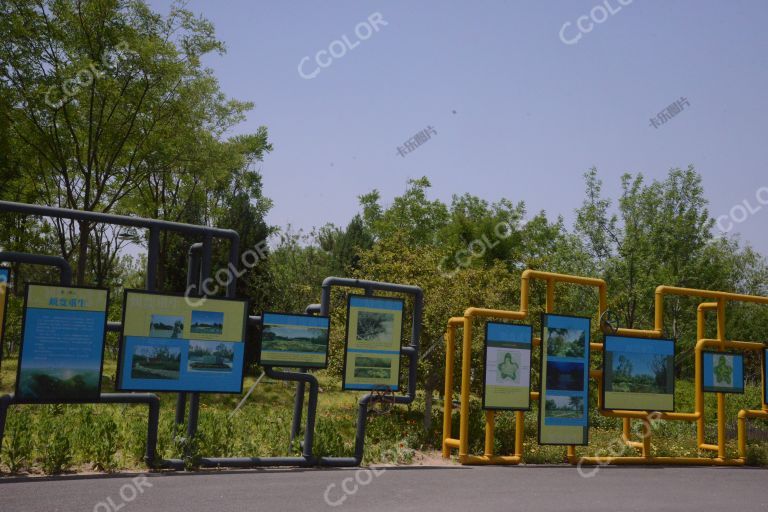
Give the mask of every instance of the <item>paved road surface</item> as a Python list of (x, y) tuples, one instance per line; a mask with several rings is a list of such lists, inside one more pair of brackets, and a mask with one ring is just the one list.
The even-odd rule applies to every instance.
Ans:
[(601, 468), (593, 478), (584, 479), (574, 467), (529, 466), (525, 467), (421, 467), (368, 470), (261, 470), (212, 473), (103, 476), (78, 476), (44, 480), (0, 479), (0, 512), (181, 512), (339, 511), (491, 511), (589, 511), (593, 512), (670, 511), (768, 511), (768, 470), (745, 468), (707, 468), (619, 467)]

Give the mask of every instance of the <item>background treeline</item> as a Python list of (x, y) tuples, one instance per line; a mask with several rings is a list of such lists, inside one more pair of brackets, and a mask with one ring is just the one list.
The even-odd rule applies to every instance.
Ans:
[[(425, 177), (408, 182), (404, 194), (385, 204), (376, 190), (359, 197), (360, 211), (345, 226), (323, 225), (308, 233), (269, 225), (264, 220), (272, 204), (262, 191), (260, 163), (273, 149), (265, 126), (250, 134), (229, 135), (254, 105), (224, 97), (214, 74), (200, 63), (204, 56), (225, 50), (209, 22), (178, 6), (166, 18), (153, 12), (142, 1), (98, 0), (87, 2), (43, 0), (35, 2), (8, 0), (0, 4), (0, 191), (0, 199), (146, 217), (235, 229), (241, 234), (243, 251), (269, 238), (270, 254), (242, 277), (237, 291), (251, 300), (252, 310), (299, 311), (319, 300), (321, 280), (333, 274), (423, 286), (426, 296), (420, 377), (427, 390), (441, 390), (444, 358), (443, 335), (447, 319), (471, 305), (508, 309), (519, 307), (519, 275), (525, 268), (605, 278), (609, 284), (609, 305), (625, 327), (650, 328), (653, 320), (653, 289), (660, 284), (768, 295), (768, 269), (764, 257), (736, 239), (715, 236), (701, 178), (693, 168), (671, 170), (663, 181), (648, 181), (640, 174), (624, 174), (619, 198), (606, 197), (596, 168), (586, 172), (584, 200), (572, 227), (541, 212), (529, 212), (520, 197), (492, 202), (467, 194), (455, 195), (449, 203), (429, 198), (430, 181)], [(65, 222), (2, 213), (0, 217), (0, 249), (62, 256), (72, 263), (77, 283), (109, 287), (113, 293), (112, 318), (119, 318), (122, 288), (144, 285), (144, 261), (145, 233), (84, 222)], [(665, 302), (665, 334), (678, 339), (677, 370), (680, 377), (692, 376), (697, 299), (671, 298)], [(159, 289), (178, 292), (185, 288), (187, 249), (196, 239), (163, 232), (160, 250)], [(18, 349), (23, 281), (55, 281), (52, 270), (13, 266), (14, 285), (4, 353), (14, 355)], [(756, 306), (731, 304), (728, 308), (728, 336), (733, 339), (763, 340), (768, 329), (768, 310)], [(593, 289), (558, 288), (556, 311), (595, 316), (597, 299)], [(334, 295), (331, 372), (341, 371), (344, 296)], [(535, 283), (531, 300), (534, 323), (545, 302), (543, 285)], [(224, 268), (227, 247), (216, 245), (216, 268)], [(758, 362), (749, 360), (749, 378), (757, 379)], [(479, 389), (479, 371), (472, 382)]]

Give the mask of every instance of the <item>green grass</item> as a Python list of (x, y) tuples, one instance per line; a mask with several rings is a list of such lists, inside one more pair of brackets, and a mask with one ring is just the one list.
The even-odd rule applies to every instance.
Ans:
[[(71, 471), (106, 471), (143, 469), (147, 406), (113, 405), (12, 406), (0, 455), (0, 473), (55, 473)], [(241, 410), (229, 417), (243, 395), (202, 395), (199, 434), (190, 448), (193, 454), (217, 457), (299, 455), (298, 446), (289, 447), (289, 430), (291, 425), (294, 387), (264, 378)], [(390, 414), (371, 416), (368, 421), (364, 464), (385, 461), (405, 464), (413, 462), (417, 453), (440, 450), (442, 418), (440, 402), (433, 408), (432, 428), (426, 432), (422, 426), (424, 403), (421, 393), (413, 405), (395, 407)], [(315, 454), (319, 456), (352, 456), (359, 393), (341, 392), (339, 379), (322, 371), (317, 373), (321, 384), (315, 440)], [(576, 449), (578, 455), (633, 454), (637, 452), (619, 445), (621, 420), (597, 415), (593, 396), (590, 405), (590, 446)], [(652, 444), (655, 455), (680, 456), (697, 456), (694, 423), (661, 422), (654, 427)], [(173, 423), (175, 394), (162, 394), (158, 455), (165, 458), (180, 458), (189, 443), (182, 432), (175, 431)], [(535, 408), (525, 415), (525, 463), (561, 463), (565, 461), (565, 448), (555, 446), (539, 446), (536, 442), (538, 412)], [(760, 388), (748, 385), (745, 395), (729, 395), (726, 407), (729, 429), (735, 428), (736, 413), (742, 408), (759, 408)], [(495, 453), (512, 453), (514, 440), (514, 413), (497, 413)], [(479, 399), (473, 398), (470, 404), (470, 453), (483, 453), (484, 419)], [(676, 390), (676, 410), (693, 411), (693, 384), (678, 380)], [(0, 393), (13, 392), (17, 363), (15, 359), (5, 359), (0, 372)], [(768, 466), (768, 441), (749, 441), (748, 463)], [(707, 442), (715, 442), (715, 394), (706, 394)], [(104, 370), (103, 392), (113, 391), (115, 363), (107, 360)], [(729, 456), (736, 457), (736, 437), (730, 437), (727, 446)], [(750, 420), (750, 425), (759, 425), (768, 432), (768, 425), (763, 420)], [(458, 434), (459, 415), (453, 414), (453, 433)], [(245, 378), (244, 391), (248, 390), (256, 378), (250, 376)]]

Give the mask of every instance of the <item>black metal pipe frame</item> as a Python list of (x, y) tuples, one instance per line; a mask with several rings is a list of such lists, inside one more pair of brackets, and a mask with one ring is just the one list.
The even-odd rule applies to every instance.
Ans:
[[(99, 400), (93, 404), (147, 404), (149, 408), (148, 415), (148, 424), (145, 454), (145, 463), (152, 468), (156, 462), (156, 449), (158, 436), (160, 400), (156, 395), (148, 393), (137, 394), (123, 393), (101, 393)], [(13, 262), (25, 264), (31, 264), (52, 266), (60, 268), (60, 282), (63, 287), (71, 285), (72, 272), (71, 267), (65, 259), (60, 257), (13, 252), (0, 252), (0, 262)], [(7, 415), (10, 406), (16, 404), (14, 394), (0, 396), (0, 446), (2, 446)], [(117, 323), (118, 329), (121, 324)]]
[[(191, 235), (202, 235), (204, 239), (202, 245), (203, 256), (199, 274), (201, 279), (210, 278), (212, 262), (212, 241), (214, 237), (230, 241), (228, 273), (229, 279), (226, 292), (227, 298), (234, 298), (236, 294), (238, 260), (240, 247), (240, 236), (235, 230), (223, 229), (151, 219), (77, 210), (4, 201), (0, 201), (0, 212), (7, 212), (46, 217), (66, 219), (149, 229), (146, 282), (146, 289), (152, 291), (157, 290), (157, 273), (159, 265), (160, 232), (164, 230)], [(190, 420), (188, 424), (188, 435), (194, 435), (197, 429), (197, 419), (200, 395), (192, 394), (190, 406)], [(184, 462), (180, 460), (156, 461), (153, 454), (152, 466), (179, 469), (184, 467)], [(122, 325), (118, 322), (107, 322), (107, 330), (111, 332), (120, 332)], [(148, 451), (156, 452), (157, 424), (159, 420), (159, 404), (158, 406), (158, 419), (155, 423), (154, 443), (150, 449), (148, 440)], [(0, 409), (3, 416), (0, 421), (4, 426), (8, 404)], [(31, 263), (41, 264), (41, 255), (29, 255), (35, 259)], [(7, 399), (0, 397), (1, 405), (6, 403)], [(134, 396), (134, 394), (114, 394), (121, 396)], [(69, 283), (71, 283), (71, 268), (69, 268)], [(62, 274), (62, 283), (66, 280)], [(206, 289), (201, 283), (201, 288)]]
[(315, 376), (307, 373), (278, 371), (271, 367), (266, 366), (264, 370), (266, 375), (277, 380), (298, 382), (310, 385), (310, 395), (308, 407), (306, 436), (302, 449), (302, 456), (298, 457), (246, 457), (224, 458), (200, 458), (200, 465), (204, 467), (221, 467), (290, 466), (309, 467), (317, 465), (317, 461), (312, 452), (313, 440), (319, 385)]
[[(304, 380), (297, 383), (296, 393), (294, 403), (294, 411), (290, 434), (290, 444), (292, 445), (300, 430), (303, 411), (303, 407), (305, 388)], [(321, 310), (321, 304), (310, 304), (305, 309), (305, 314), (319, 314)], [(301, 372), (306, 373), (307, 369), (302, 369)]]
[[(408, 378), (408, 395), (394, 396), (394, 404), (410, 404), (415, 400), (416, 394), (417, 372), (419, 342), (421, 333), (423, 314), (423, 290), (417, 286), (405, 285), (347, 278), (330, 277), (323, 280), (320, 314), (325, 315), (329, 314), (331, 299), (331, 290), (332, 286), (364, 289), (367, 295), (371, 295), (375, 291), (382, 291), (412, 295), (414, 299), (414, 309), (410, 343), (406, 346), (401, 348), (401, 355), (407, 356), (409, 365)], [(359, 466), (362, 462), (364, 452), (366, 424), (368, 404), (374, 396), (369, 393), (360, 399), (357, 419), (354, 457), (322, 457), (318, 459), (318, 465), (336, 467)]]
[(0, 252), (0, 262), (19, 263), (31, 264), (57, 267), (60, 272), (60, 285), (65, 286), (70, 285), (72, 280), (72, 270), (70, 264), (63, 257), (57, 256), (40, 255), (9, 251)]
[[(199, 293), (200, 282), (201, 278), (200, 273), (200, 253), (203, 247), (202, 243), (193, 243), (188, 250), (188, 262), (187, 285), (186, 293), (191, 294), (195, 294)], [(187, 394), (183, 392), (178, 394), (174, 422), (177, 426), (183, 424), (186, 414)]]

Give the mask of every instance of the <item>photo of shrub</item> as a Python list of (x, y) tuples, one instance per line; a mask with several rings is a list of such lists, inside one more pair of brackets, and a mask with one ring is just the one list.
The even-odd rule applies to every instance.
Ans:
[(219, 312), (199, 311), (193, 310), (191, 316), (191, 333), (200, 334), (217, 335), (221, 335), (223, 331), (224, 316), (224, 312)]
[(356, 340), (367, 342), (384, 342), (391, 341), (394, 335), (395, 319), (394, 313), (375, 312), (365, 311), (358, 311), (357, 316)]
[(170, 347), (150, 345), (136, 345), (133, 350), (131, 361), (131, 377), (135, 379), (149, 379), (178, 380), (180, 375), (181, 348), (177, 347)]
[(153, 315), (151, 317), (149, 333), (149, 337), (164, 338), (170, 338), (174, 339), (181, 338), (184, 330), (184, 319), (182, 316), (162, 315)]
[(583, 391), (584, 385), (584, 364), (575, 362), (563, 362), (547, 361), (546, 374), (546, 384), (548, 390)]
[(545, 404), (545, 418), (582, 418), (584, 415), (584, 400), (582, 396), (570, 395), (568, 396), (547, 396)]
[(376, 379), (389, 379), (392, 374), (392, 360), (393, 359), (367, 356), (360, 356), (355, 359), (354, 377)]
[(496, 368), (495, 379), (497, 384), (510, 384), (517, 383), (519, 380), (518, 375), (521, 364), (519, 351), (500, 351), (496, 353), (497, 358), (496, 363)]

